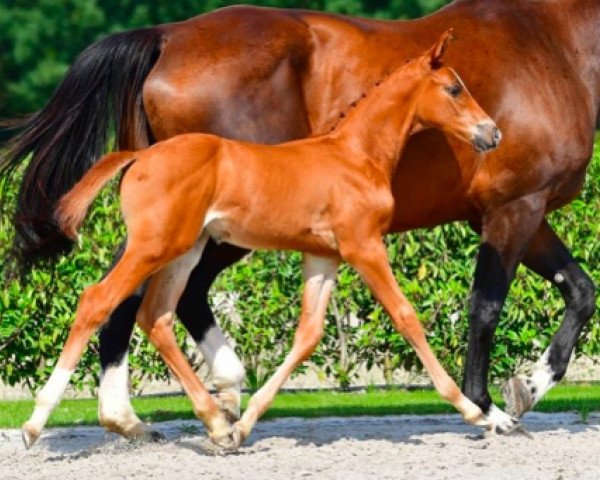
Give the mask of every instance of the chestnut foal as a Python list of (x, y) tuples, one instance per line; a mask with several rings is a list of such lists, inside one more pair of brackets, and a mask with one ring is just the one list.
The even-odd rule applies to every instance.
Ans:
[[(205, 424), (210, 438), (219, 448), (238, 448), (294, 369), (312, 354), (322, 336), (324, 317), (340, 260), (346, 261), (355, 268), (389, 314), (396, 328), (413, 346), (441, 396), (452, 404), (470, 424), (486, 424), (481, 409), (465, 397), (442, 367), (428, 345), (417, 315), (399, 288), (390, 269), (382, 237), (390, 223), (394, 205), (390, 182), (408, 135), (426, 128), (437, 127), (483, 151), (497, 146), (501, 132), (470, 95), (455, 72), (440, 63), (451, 34), (447, 31), (429, 51), (390, 74), (327, 135), (271, 146), (228, 140), (213, 135), (195, 134), (180, 135), (141, 151), (110, 153), (93, 166), (78, 184), (60, 200), (56, 216), (63, 233), (74, 238), (91, 202), (103, 185), (118, 171), (129, 165), (121, 184), (121, 202), (128, 233), (127, 248), (117, 265), (101, 282), (84, 290), (73, 326), (52, 376), (37, 397), (34, 414), (23, 426), (23, 439), (28, 448), (38, 437), (53, 407), (57, 404), (92, 333), (105, 321), (113, 309), (151, 276), (149, 286), (136, 319), (179, 380), (192, 401), (195, 413)], [(172, 333), (173, 313), (191, 271), (198, 262), (208, 237), (252, 249), (300, 250), (304, 253), (304, 287), (301, 318), (290, 353), (271, 379), (253, 396), (245, 413), (233, 427), (188, 364)]]

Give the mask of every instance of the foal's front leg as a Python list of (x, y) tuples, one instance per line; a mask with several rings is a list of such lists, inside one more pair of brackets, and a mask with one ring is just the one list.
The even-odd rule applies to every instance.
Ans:
[(466, 422), (477, 425), (484, 425), (484, 416), (482, 410), (465, 396), (440, 364), (428, 343), (421, 325), (412, 306), (405, 297), (397, 284), (388, 262), (386, 249), (380, 238), (373, 238), (365, 240), (345, 242), (340, 248), (344, 259), (355, 268), (377, 299), (387, 311), (392, 320), (395, 327), (412, 346), (429, 374), (436, 389), (444, 399), (453, 405), (462, 415)]
[(234, 426), (234, 434), (237, 447), (248, 436), (258, 419), (269, 407), (278, 391), (297, 366), (310, 357), (323, 335), (323, 323), (329, 299), (334, 286), (336, 273), (339, 263), (339, 259), (318, 257), (306, 254), (304, 258), (303, 273), (305, 282), (304, 287), (301, 316), (292, 347), (284, 362), (266, 384), (253, 395), (243, 416)]

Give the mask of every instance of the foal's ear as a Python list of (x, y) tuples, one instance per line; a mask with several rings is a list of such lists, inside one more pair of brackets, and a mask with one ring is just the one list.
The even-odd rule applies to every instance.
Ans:
[(442, 58), (447, 48), (449, 43), (453, 40), (453, 28), (450, 28), (442, 34), (438, 40), (428, 52), (430, 67), (433, 69), (439, 68), (442, 64)]

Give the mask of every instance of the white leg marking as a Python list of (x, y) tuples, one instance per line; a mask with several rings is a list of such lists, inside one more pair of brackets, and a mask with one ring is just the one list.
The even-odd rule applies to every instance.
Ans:
[(102, 374), (98, 394), (99, 399), (98, 406), (98, 412), (100, 423), (110, 430), (115, 430), (121, 433), (127, 432), (135, 426), (139, 425), (142, 421), (136, 415), (130, 402), (128, 378), (129, 377), (128, 366), (128, 356), (126, 353), (118, 365), (110, 365)]
[(548, 362), (549, 352), (549, 347), (534, 366), (531, 375), (528, 377), (522, 377), (525, 384), (529, 390), (533, 399), (534, 406), (556, 383), (553, 378), (554, 374), (552, 368)]
[(69, 383), (74, 370), (68, 370), (60, 368), (55, 368), (47, 382), (43, 388), (36, 397), (36, 405), (33, 413), (26, 425), (33, 432), (39, 434), (43, 428), (49, 416), (60, 400)]
[(519, 374), (509, 380), (503, 387), (502, 394), (505, 400), (507, 412), (518, 417), (531, 410), (556, 383), (554, 379), (554, 372), (548, 361), (550, 350), (549, 347), (535, 365), (534, 364), (529, 374)]
[(488, 431), (487, 433), (491, 435), (510, 433), (519, 424), (518, 420), (514, 419), (509, 415), (500, 409), (494, 404), (492, 404), (487, 415), (487, 421), (488, 425), (486, 427)]
[(244, 380), (245, 374), (244, 368), (234, 351), (220, 329), (217, 325), (213, 325), (208, 330), (200, 343), (199, 347), (207, 362), (212, 375), (212, 380), (216, 387), (240, 384)]
[(211, 375), (213, 384), (220, 394), (224, 394), (231, 397), (227, 403), (235, 409), (232, 413), (239, 416), (239, 406), (241, 399), (241, 387), (245, 377), (245, 370), (243, 365), (218, 326), (215, 324), (208, 329), (200, 343), (199, 347), (208, 365)]

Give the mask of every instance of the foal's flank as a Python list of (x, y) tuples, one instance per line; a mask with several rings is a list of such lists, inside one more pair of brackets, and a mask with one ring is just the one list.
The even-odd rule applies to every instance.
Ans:
[[(202, 134), (184, 134), (140, 151), (112, 153), (100, 160), (60, 202), (56, 215), (63, 233), (74, 236), (100, 186), (128, 164), (121, 186), (121, 203), (128, 234), (127, 248), (117, 265), (99, 284), (87, 288), (81, 298), (76, 319), (53, 376), (38, 397), (34, 413), (22, 430), (27, 447), (37, 439), (52, 408), (56, 405), (93, 331), (100, 326), (115, 307), (150, 276), (150, 284), (136, 319), (182, 384), (214, 443), (221, 448), (237, 448), (250, 432), (291, 372), (314, 351), (323, 333), (323, 322), (339, 263), (344, 260), (354, 267), (386, 310), (400, 333), (412, 344), (442, 397), (455, 406), (469, 423), (486, 425), (481, 409), (463, 395), (432, 353), (415, 312), (397, 285), (389, 265), (382, 237), (389, 227), (394, 206), (390, 182), (408, 135), (426, 128), (438, 128), (482, 151), (496, 147), (501, 133), (468, 93), (457, 74), (440, 63), (450, 38), (449, 30), (424, 54), (391, 73), (327, 135), (273, 146), (259, 145)], [(208, 237), (248, 248), (299, 250), (304, 253), (304, 287), (301, 316), (291, 351), (271, 379), (253, 396), (245, 413), (232, 428), (176, 345), (172, 330), (173, 313), (192, 268), (198, 263)]]

